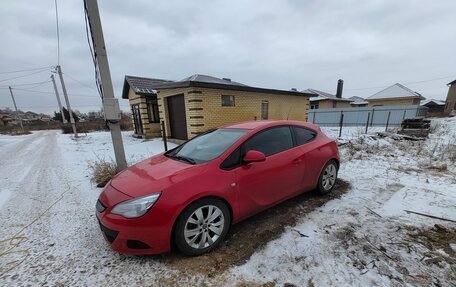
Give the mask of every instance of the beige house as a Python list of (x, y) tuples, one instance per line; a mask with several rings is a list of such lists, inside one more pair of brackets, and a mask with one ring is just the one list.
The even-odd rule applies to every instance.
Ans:
[(367, 98), (368, 106), (389, 106), (412, 105), (420, 105), (420, 101), (426, 99), (418, 93), (398, 83), (397, 83)]
[[(306, 121), (309, 107), (309, 98), (311, 94), (291, 90), (289, 91), (254, 87), (245, 85), (226, 78), (221, 79), (203, 75), (195, 75), (176, 82), (157, 80), (163, 82), (154, 84), (150, 78), (149, 92), (156, 94), (141, 95), (133, 89), (124, 85), (124, 93), (123, 98), (128, 98), (133, 110), (135, 105), (139, 105), (139, 115), (133, 115), (135, 131), (140, 137), (152, 137), (160, 134), (160, 126), (158, 122), (164, 122), (167, 136), (174, 139), (186, 140), (213, 128), (223, 125), (232, 123), (252, 120), (285, 119)], [(154, 117), (157, 110), (159, 115), (157, 123), (151, 122), (147, 107), (147, 98), (151, 98), (149, 102), (154, 102), (155, 96), (157, 108), (152, 108)], [(137, 125), (143, 125), (142, 135), (138, 134)], [(126, 83), (130, 82), (126, 78)]]
[(132, 115), (132, 119), (135, 131), (134, 136), (144, 138), (156, 137), (161, 135), (159, 111), (158, 107), (156, 86), (171, 81), (131, 76), (125, 76), (122, 94), (122, 99), (128, 99), (131, 107)]
[(454, 110), (456, 110), (456, 80), (455, 80), (451, 82), (446, 85), (450, 87), (449, 88), (445, 104), (444, 114), (448, 115)]
[(350, 103), (353, 102), (349, 99), (341, 98), (337, 97), (337, 95), (333, 95), (328, 93), (313, 89), (307, 89), (302, 92), (312, 94), (312, 95), (309, 99), (310, 105), (310, 109), (319, 109), (340, 108), (344, 108), (351, 107)]

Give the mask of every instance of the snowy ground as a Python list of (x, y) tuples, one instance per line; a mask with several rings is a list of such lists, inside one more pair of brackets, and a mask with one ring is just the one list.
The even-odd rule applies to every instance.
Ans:
[[(434, 131), (426, 142), (409, 142), (375, 137), (373, 133), (382, 129), (377, 127), (364, 136), (362, 128), (344, 128), (341, 149), (343, 160), (339, 176), (350, 184), (351, 188), (343, 195), (306, 214), (290, 226), (278, 237), (256, 251), (248, 260), (209, 276), (191, 268), (193, 259), (183, 259), (190, 267), (183, 270), (166, 261), (167, 256), (123, 256), (112, 251), (101, 236), (94, 214), (94, 204), (101, 190), (89, 182), (88, 163), (99, 158), (110, 158), (112, 154), (109, 133), (92, 133), (77, 140), (56, 131), (43, 131), (24, 136), (0, 136), (0, 241), (0, 286), (35, 285), (119, 286), (124, 285), (200, 285), (253, 286), (265, 284), (281, 286), (286, 283), (302, 286), (366, 286), (417, 285), (456, 286), (456, 256), (446, 241), (456, 243), (456, 224), (413, 214), (407, 214), (404, 209), (456, 220), (456, 151), (456, 119), (433, 121)], [(163, 147), (161, 140), (143, 141), (124, 134), (127, 157), (134, 162), (161, 151)], [(338, 128), (323, 128), (331, 136), (338, 136)], [(448, 230), (439, 232), (433, 230), (436, 223)], [(436, 240), (429, 243), (429, 236)], [(442, 240), (435, 239), (441, 234)]]

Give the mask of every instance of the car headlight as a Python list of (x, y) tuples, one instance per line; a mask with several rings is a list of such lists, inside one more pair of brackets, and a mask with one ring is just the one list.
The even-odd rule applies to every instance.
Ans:
[(146, 196), (125, 201), (118, 204), (111, 210), (111, 213), (120, 215), (126, 218), (134, 218), (139, 217), (145, 214), (154, 204), (158, 199), (162, 192), (150, 195)]

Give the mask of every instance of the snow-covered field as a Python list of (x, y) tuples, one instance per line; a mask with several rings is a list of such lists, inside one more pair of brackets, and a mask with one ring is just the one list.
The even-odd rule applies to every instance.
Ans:
[[(366, 136), (361, 128), (344, 128), (340, 148), (343, 159), (339, 176), (350, 184), (349, 190), (339, 198), (330, 200), (324, 205), (305, 215), (264, 247), (260, 248), (246, 261), (209, 276), (191, 268), (192, 259), (185, 259), (190, 268), (181, 269), (162, 259), (168, 256), (125, 256), (113, 252), (101, 236), (94, 212), (94, 206), (101, 189), (96, 188), (90, 181), (89, 162), (101, 158), (110, 159), (112, 155), (109, 133), (93, 133), (75, 140), (56, 131), (43, 131), (24, 136), (0, 136), (0, 266), (0, 286), (37, 285), (115, 286), (192, 285), (256, 286), (267, 283), (271, 286), (289, 283), (298, 286), (421, 286), (451, 286), (456, 284), (456, 253), (447, 243), (456, 243), (455, 223), (404, 212), (408, 210), (456, 220), (456, 118), (433, 120), (433, 132), (425, 142), (396, 141), (389, 137), (378, 139), (373, 128)], [(132, 138), (130, 133), (124, 133), (124, 142), (127, 156), (132, 163), (164, 150), (161, 140), (144, 141)], [(330, 135), (336, 137), (339, 129), (323, 128)], [(436, 230), (433, 224), (440, 224)]]

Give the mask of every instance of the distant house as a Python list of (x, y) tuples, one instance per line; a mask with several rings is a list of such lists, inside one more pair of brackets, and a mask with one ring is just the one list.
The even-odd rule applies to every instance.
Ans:
[(310, 103), (310, 109), (316, 109), (339, 108), (343, 108), (350, 107), (350, 100), (348, 99), (342, 98), (343, 80), (339, 79), (338, 81), (336, 94), (335, 95), (325, 92), (320, 91), (315, 89), (307, 89), (301, 92), (312, 94), (314, 95), (309, 99)]
[(456, 80), (455, 80), (447, 84), (447, 85), (449, 88), (447, 96), (444, 110), (444, 114), (448, 115), (454, 110), (456, 110)]
[[(197, 74), (179, 81), (169, 81), (141, 78), (143, 82), (148, 82), (146, 90), (134, 90), (135, 85), (130, 76), (126, 76), (122, 98), (129, 99), (134, 114), (133, 119), (136, 136), (147, 137), (160, 135), (160, 127), (157, 122), (163, 121), (169, 138), (186, 140), (213, 128), (223, 125), (237, 122), (253, 120), (285, 119), (306, 121), (309, 107), (309, 98), (311, 94), (290, 90), (282, 90), (254, 87), (239, 83), (227, 78), (218, 78), (210, 76)], [(142, 122), (151, 120), (157, 123), (157, 129), (137, 128)], [(156, 107), (152, 105), (148, 111), (144, 98), (150, 98), (152, 103), (156, 100)], [(135, 104), (140, 106), (134, 108)]]
[(368, 105), (368, 102), (363, 98), (355, 96), (348, 98), (351, 101), (350, 104), (353, 107), (364, 107)]
[(5, 126), (9, 124), (14, 124), (15, 122), (15, 121), (12, 115), (8, 113), (0, 113), (0, 126)]
[(431, 99), (427, 99), (423, 101), (422, 100), (420, 105), (428, 108), (427, 113), (428, 116), (443, 114), (445, 105), (445, 101)]
[(367, 98), (366, 99), (369, 106), (388, 106), (411, 105), (419, 105), (421, 100), (426, 99), (418, 93), (398, 83), (397, 83)]
[(343, 108), (350, 107), (350, 102), (352, 102), (348, 99), (343, 98), (339, 98), (334, 95), (328, 93), (313, 89), (307, 89), (301, 92), (306, 93), (308, 93), (313, 95), (313, 96), (309, 98), (310, 104), (310, 109), (317, 109), (338, 108)]

